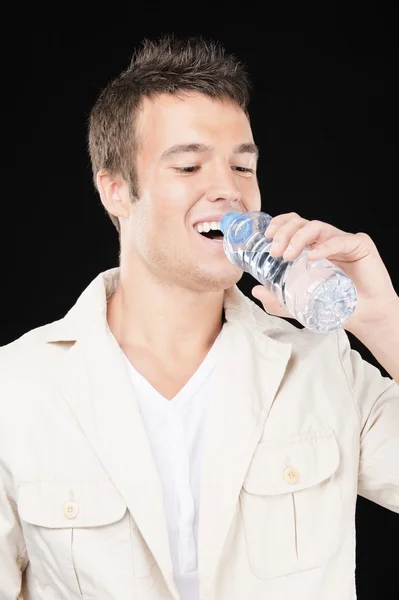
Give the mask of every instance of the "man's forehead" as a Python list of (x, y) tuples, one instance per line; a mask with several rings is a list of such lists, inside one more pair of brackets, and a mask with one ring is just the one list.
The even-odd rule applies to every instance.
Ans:
[(136, 132), (144, 145), (161, 144), (165, 152), (169, 147), (179, 144), (203, 143), (209, 146), (213, 143), (206, 139), (208, 135), (211, 139), (215, 133), (217, 138), (223, 137), (228, 145), (230, 136), (232, 145), (253, 143), (252, 133), (248, 117), (243, 110), (231, 100), (224, 101), (207, 97), (203, 94), (191, 92), (184, 92), (184, 95), (164, 94), (149, 98), (144, 98), (136, 121)]

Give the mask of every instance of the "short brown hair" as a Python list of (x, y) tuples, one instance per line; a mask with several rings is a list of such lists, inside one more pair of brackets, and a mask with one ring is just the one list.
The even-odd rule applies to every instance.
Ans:
[[(249, 93), (251, 85), (245, 67), (232, 54), (227, 54), (220, 42), (206, 40), (202, 37), (178, 39), (173, 35), (166, 35), (157, 40), (144, 40), (140, 49), (136, 50), (127, 69), (109, 83), (101, 93), (91, 112), (89, 122), (89, 149), (95, 186), (97, 172), (103, 168), (114, 174), (120, 173), (129, 184), (133, 200), (139, 196), (138, 181), (134, 158), (137, 151), (138, 140), (135, 134), (135, 123), (142, 98), (149, 97), (164, 93), (176, 94), (182, 91), (192, 90), (214, 98), (230, 98), (248, 114)], [(108, 213), (111, 220), (120, 234), (119, 219)]]

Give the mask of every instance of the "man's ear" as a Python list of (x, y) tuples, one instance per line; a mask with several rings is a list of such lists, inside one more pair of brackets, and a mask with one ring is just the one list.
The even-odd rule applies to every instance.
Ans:
[(115, 217), (124, 218), (128, 218), (131, 205), (129, 186), (120, 174), (112, 174), (105, 169), (101, 169), (97, 174), (96, 179), (97, 186), (101, 200), (106, 210)]

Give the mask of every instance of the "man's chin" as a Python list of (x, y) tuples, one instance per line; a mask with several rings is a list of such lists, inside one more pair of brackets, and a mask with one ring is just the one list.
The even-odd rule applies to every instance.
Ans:
[(196, 282), (201, 291), (217, 292), (225, 290), (237, 284), (245, 273), (240, 269), (232, 267), (234, 268), (229, 272), (221, 273), (218, 275), (211, 273), (209, 273), (208, 277), (206, 273), (201, 273), (197, 278)]

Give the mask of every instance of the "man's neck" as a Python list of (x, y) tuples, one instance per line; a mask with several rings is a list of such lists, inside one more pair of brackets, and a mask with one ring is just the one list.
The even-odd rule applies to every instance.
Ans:
[(107, 306), (107, 319), (110, 330), (122, 348), (145, 348), (158, 357), (168, 357), (178, 360), (190, 360), (196, 356), (206, 354), (212, 346), (223, 325), (224, 319), (223, 299), (224, 292), (195, 293), (189, 290), (167, 289), (151, 284), (146, 286), (140, 285), (130, 285), (126, 282), (120, 281), (115, 293), (110, 299)]

